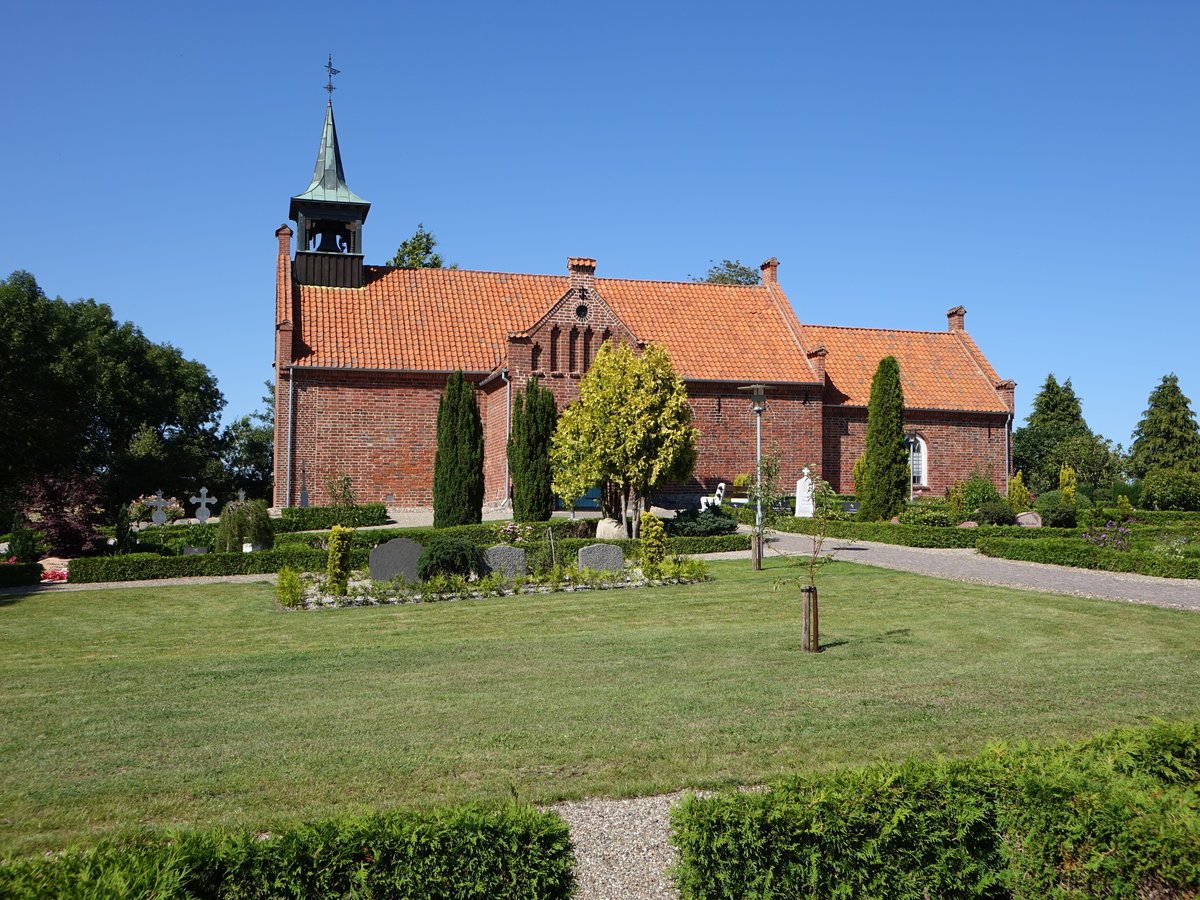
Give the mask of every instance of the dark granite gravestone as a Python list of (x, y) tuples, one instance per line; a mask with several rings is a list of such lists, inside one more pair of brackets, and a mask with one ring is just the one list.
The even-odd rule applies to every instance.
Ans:
[(417, 563), (424, 549), (420, 544), (405, 538), (396, 538), (379, 545), (372, 549), (369, 556), (369, 575), (373, 581), (388, 581), (398, 576), (402, 576), (411, 583), (419, 581)]
[(841, 505), (844, 512), (851, 514), (857, 514), (860, 508), (861, 504), (857, 502), (843, 502)]
[(620, 547), (608, 544), (595, 544), (581, 548), (578, 552), (578, 565), (580, 569), (620, 572), (624, 567), (624, 554)]
[(484, 552), (484, 572), (497, 572), (507, 578), (516, 578), (529, 574), (529, 567), (526, 563), (526, 558), (523, 547), (515, 547), (510, 544), (498, 544), (493, 547), (489, 547)]
[(526, 576), (527, 572), (526, 552), (523, 548), (504, 544), (489, 547), (483, 551), (483, 563), (484, 573), (497, 572), (509, 578)]

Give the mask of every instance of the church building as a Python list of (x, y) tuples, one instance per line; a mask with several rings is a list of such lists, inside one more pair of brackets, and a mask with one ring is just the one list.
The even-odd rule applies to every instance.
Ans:
[(361, 234), (371, 205), (345, 183), (331, 102), (327, 110), (312, 184), (290, 200), (291, 226), (278, 228), (275, 313), (275, 506), (328, 504), (325, 484), (343, 472), (351, 476), (358, 500), (411, 508), (431, 507), (437, 404), (448, 375), (460, 368), (475, 387), (485, 432), (485, 505), (501, 506), (511, 499), (506, 447), (515, 396), (533, 376), (553, 391), (561, 409), (578, 397), (580, 379), (604, 340), (662, 344), (685, 382), (699, 435), (697, 466), (689, 483), (671, 486), (657, 501), (667, 506), (689, 506), (755, 466), (755, 413), (744, 385), (766, 385), (761, 446), (781, 454), (780, 487), (787, 491), (808, 465), (840, 492), (853, 492), (853, 463), (864, 451), (869, 389), (878, 361), (891, 354), (900, 364), (915, 493), (940, 493), (978, 469), (1004, 490), (1010, 468), (1015, 384), (1000, 378), (966, 331), (964, 307), (949, 309), (944, 331), (890, 330), (802, 323), (780, 285), (776, 258), (761, 263), (761, 283), (755, 286), (597, 278), (598, 260), (582, 256), (567, 259), (565, 273), (556, 275), (366, 265)]

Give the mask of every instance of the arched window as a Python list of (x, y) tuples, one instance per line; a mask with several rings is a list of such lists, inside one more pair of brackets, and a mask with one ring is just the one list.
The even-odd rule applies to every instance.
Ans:
[(926, 442), (918, 435), (912, 434), (908, 436), (909, 458), (912, 485), (917, 486), (927, 485), (927, 473), (928, 459)]

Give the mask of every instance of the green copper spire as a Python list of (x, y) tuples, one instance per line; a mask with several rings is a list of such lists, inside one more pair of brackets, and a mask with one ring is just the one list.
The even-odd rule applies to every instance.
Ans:
[(310, 201), (348, 203), (370, 206), (368, 202), (351, 191), (345, 181), (333, 113), (331, 99), (328, 104), (312, 182), (304, 192), (292, 198), (294, 211), (296, 201)]

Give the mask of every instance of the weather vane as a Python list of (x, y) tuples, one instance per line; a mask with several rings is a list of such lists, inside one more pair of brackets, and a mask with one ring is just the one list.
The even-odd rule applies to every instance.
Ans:
[(338, 70), (332, 66), (332, 58), (330, 53), (327, 63), (325, 67), (328, 74), (327, 84), (323, 88), (329, 92), (330, 99), (332, 96), (332, 92), (337, 88), (332, 84), (332, 79), (334, 75), (340, 74), (340, 70)]

